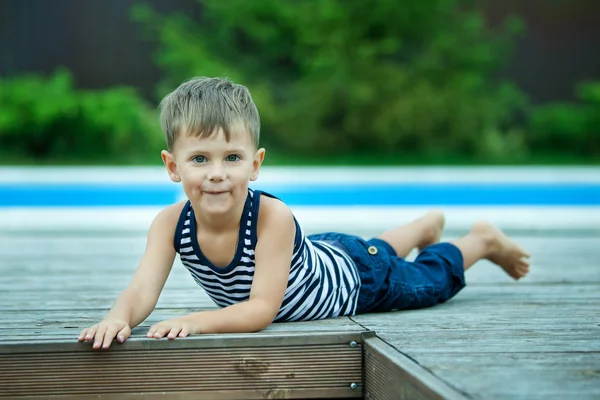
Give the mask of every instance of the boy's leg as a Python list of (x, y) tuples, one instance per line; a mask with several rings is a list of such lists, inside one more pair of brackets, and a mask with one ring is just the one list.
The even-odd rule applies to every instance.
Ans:
[(504, 269), (506, 273), (515, 279), (519, 279), (525, 276), (529, 270), (529, 254), (492, 224), (487, 222), (481, 221), (474, 224), (469, 234), (461, 238), (451, 242), (458, 247), (463, 256), (465, 271), (478, 261), (482, 259), (487, 259), (498, 265)]
[(419, 251), (428, 246), (439, 242), (444, 226), (445, 220), (442, 211), (432, 210), (422, 217), (406, 225), (401, 226), (385, 232), (376, 237), (385, 241), (393, 247), (399, 257), (406, 258), (413, 248), (417, 247)]

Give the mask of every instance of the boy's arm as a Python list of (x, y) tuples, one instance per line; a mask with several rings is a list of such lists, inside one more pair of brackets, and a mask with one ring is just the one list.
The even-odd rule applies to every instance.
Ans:
[(255, 250), (255, 271), (250, 296), (248, 301), (232, 305), (218, 310), (204, 311), (160, 323), (152, 327), (148, 333), (148, 337), (160, 338), (166, 336), (172, 339), (196, 333), (242, 333), (259, 331), (265, 328), (274, 320), (281, 306), (287, 286), (290, 266), (292, 259), (296, 227), (292, 214), (286, 205), (278, 200), (262, 197), (258, 224), (258, 240)]
[(102, 322), (82, 331), (78, 340), (94, 340), (93, 348), (108, 347), (118, 333), (120, 342), (126, 340), (130, 333), (130, 329), (136, 326), (148, 317), (153, 310), (157, 302), (173, 264), (175, 253), (173, 242), (175, 228), (183, 203), (178, 203), (163, 210), (155, 217), (148, 232), (146, 248), (138, 267), (128, 287), (120, 293), (111, 309)]
[(175, 256), (175, 250), (173, 246), (176, 225), (182, 205), (176, 204), (162, 210), (155, 218), (150, 227), (148, 234), (146, 248), (135, 273), (129, 285), (124, 292), (133, 297), (134, 302), (125, 302), (121, 304), (116, 303), (105, 318), (117, 318), (125, 320), (132, 328), (144, 321), (154, 309), (172, 267)]

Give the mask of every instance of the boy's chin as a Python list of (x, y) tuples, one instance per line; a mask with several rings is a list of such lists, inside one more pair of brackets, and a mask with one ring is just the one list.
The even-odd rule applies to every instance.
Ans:
[(215, 214), (224, 214), (230, 211), (233, 205), (233, 203), (230, 195), (223, 195), (204, 197), (199, 202), (200, 208), (204, 213)]

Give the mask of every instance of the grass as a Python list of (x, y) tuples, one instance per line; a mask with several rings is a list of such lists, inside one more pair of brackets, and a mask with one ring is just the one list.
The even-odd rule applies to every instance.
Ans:
[(470, 166), (495, 165), (600, 165), (600, 157), (592, 158), (586, 158), (574, 155), (537, 154), (525, 159), (514, 159), (506, 158), (501, 160), (478, 157), (472, 157), (461, 155), (446, 155), (400, 154), (342, 154), (335, 157), (303, 157), (281, 154), (273, 152), (274, 154), (268, 153), (267, 164), (272, 165), (311, 165), (334, 166), (428, 166)]
[[(577, 165), (600, 166), (600, 157), (583, 157), (579, 155), (567, 154), (535, 154), (525, 159), (491, 159), (471, 157), (460, 155), (452, 155), (448, 156), (415, 154), (375, 154), (355, 153), (339, 154), (335, 156), (302, 156), (286, 154), (275, 151), (267, 151), (264, 165), (273, 166), (472, 166), (495, 165), (499, 166), (520, 165), (525, 166), (542, 165), (573, 166)], [(30, 157), (24, 157), (0, 153), (0, 165), (11, 166), (111, 166), (161, 166), (162, 162), (159, 154), (154, 155), (103, 156), (93, 158), (72, 156), (68, 158), (60, 158), (42, 159)]]

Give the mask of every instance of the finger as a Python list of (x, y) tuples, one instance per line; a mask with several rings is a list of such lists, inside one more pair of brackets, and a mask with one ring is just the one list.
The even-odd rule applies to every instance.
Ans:
[(78, 341), (80, 341), (80, 342), (84, 340), (86, 336), (88, 329), (89, 328), (86, 328), (82, 330), (78, 337)]
[(184, 326), (178, 336), (182, 338), (187, 337), (189, 334), (189, 330), (188, 328)]
[(172, 340), (176, 338), (178, 336), (182, 329), (181, 327), (173, 327), (168, 334), (168, 339)]
[(117, 332), (115, 328), (108, 328), (104, 336), (102, 347), (107, 350), (110, 346)]
[(149, 330), (147, 334), (147, 337), (153, 337), (158, 328), (156, 326), (152, 326)]
[(167, 329), (165, 328), (159, 328), (154, 334), (154, 338), (163, 338), (165, 335), (167, 331)]
[(94, 343), (92, 348), (96, 349), (100, 348), (103, 341), (104, 336), (107, 329), (108, 328), (104, 325), (103, 325), (98, 328), (98, 329), (96, 333)]
[(87, 334), (86, 332), (85, 340), (90, 341), (92, 341), (95, 335), (98, 328), (98, 325), (95, 325), (87, 329)]
[(117, 334), (117, 340), (121, 343), (125, 342), (130, 336), (131, 334), (131, 330), (128, 324)]

